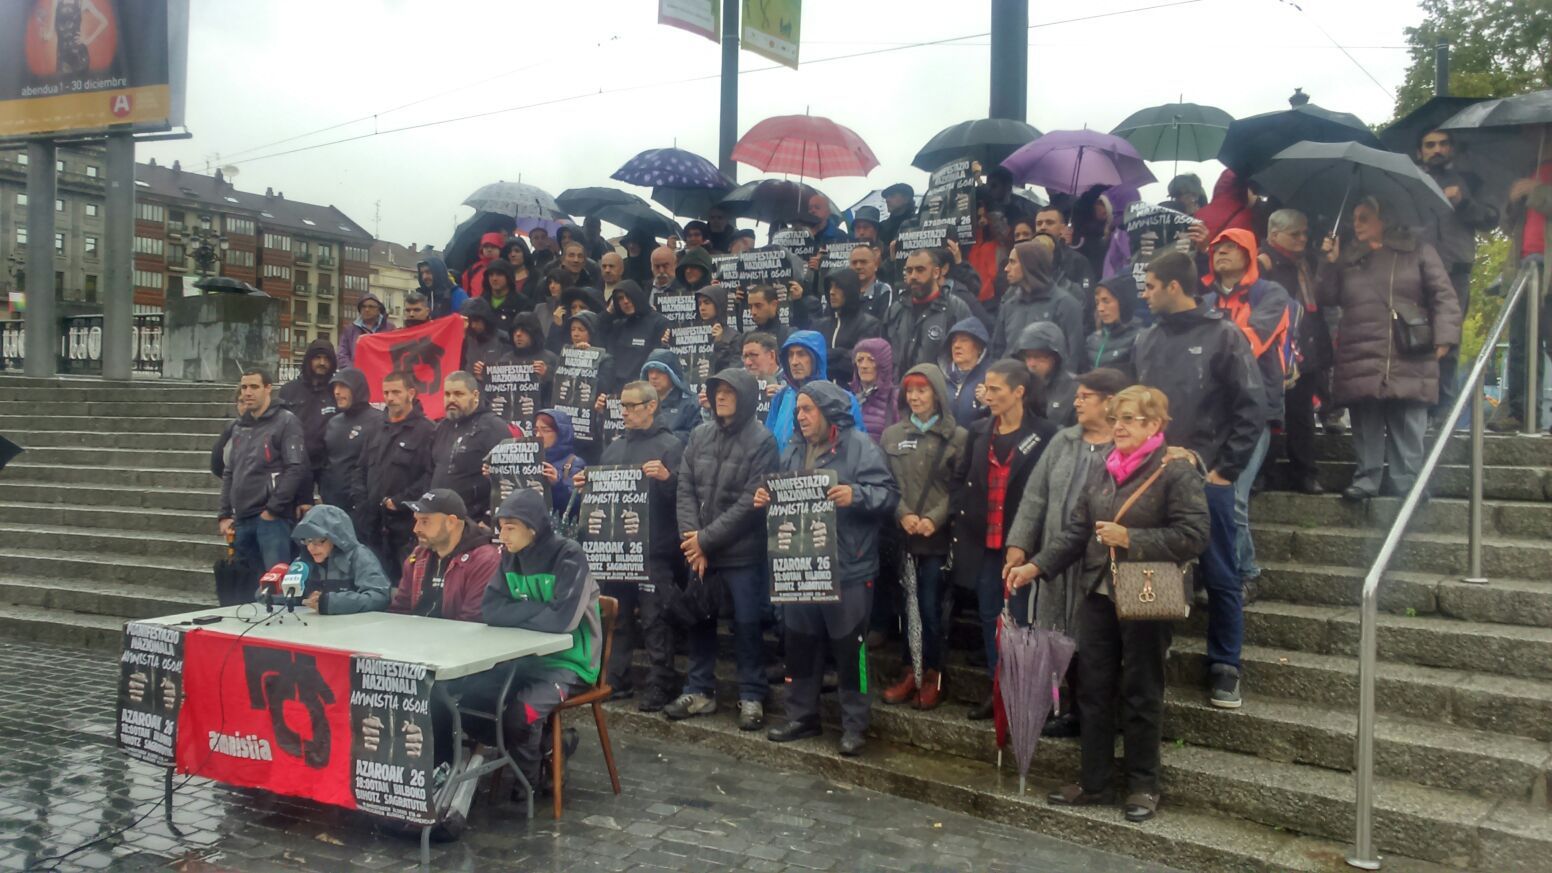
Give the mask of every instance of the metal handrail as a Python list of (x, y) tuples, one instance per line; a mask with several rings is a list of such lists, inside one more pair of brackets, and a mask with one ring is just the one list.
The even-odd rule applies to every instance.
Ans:
[[(1470, 515), (1469, 530), (1469, 571), (1465, 581), (1483, 583), (1481, 553), (1483, 481), (1483, 383), (1486, 367), (1509, 320), (1528, 287), (1540, 288), (1539, 271), (1534, 261), (1527, 261), (1486, 337), (1468, 377), (1400, 509), (1363, 583), (1359, 659), (1359, 697), (1356, 744), (1356, 808), (1354, 849), (1346, 858), (1348, 865), (1365, 870), (1379, 870), (1382, 862), (1373, 847), (1374, 782), (1375, 678), (1377, 655), (1377, 592), (1380, 581), (1439, 462), (1467, 401), (1472, 402)], [(1534, 304), (1528, 322), (1527, 356), (1533, 359), (1540, 355)], [(1525, 419), (1535, 421), (1534, 406), (1528, 406)], [(1539, 402), (1539, 393), (1532, 384), (1531, 402)]]

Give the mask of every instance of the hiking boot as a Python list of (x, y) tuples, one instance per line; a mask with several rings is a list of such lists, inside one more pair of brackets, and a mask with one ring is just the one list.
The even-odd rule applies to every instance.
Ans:
[(1249, 605), (1255, 602), (1258, 597), (1258, 577), (1246, 577), (1242, 579), (1242, 599), (1244, 605)]
[(663, 707), (663, 712), (669, 719), (678, 720), (715, 713), (717, 709), (716, 701), (708, 695), (695, 693), (687, 693)]
[(762, 702), (757, 701), (745, 700), (739, 702), (737, 723), (740, 730), (745, 731), (757, 730), (764, 726), (765, 720)]
[(925, 670), (923, 676), (923, 683), (916, 696), (916, 704), (917, 708), (924, 711), (936, 708), (944, 700), (944, 693), (942, 689), (942, 676), (940, 672), (935, 670)]
[(1041, 731), (1041, 737), (1063, 738), (1079, 736), (1080, 728), (1075, 711), (1069, 711), (1048, 719)]
[(812, 723), (788, 720), (783, 726), (770, 728), (767, 735), (771, 742), (784, 743), (806, 738), (819, 736), (821, 732), (820, 726), (816, 723)]
[(862, 733), (854, 731), (845, 731), (840, 740), (838, 746), (839, 753), (843, 756), (852, 757), (859, 755), (865, 746), (865, 738)]
[(1325, 490), (1315, 475), (1306, 475), (1299, 478), (1294, 484), (1293, 490), (1299, 493), (1310, 495), (1317, 495), (1324, 494)]
[(911, 671), (907, 671), (903, 677), (895, 684), (885, 689), (882, 695), (883, 702), (890, 705), (897, 705), (909, 702), (916, 697), (917, 691), (914, 675)]
[[(555, 788), (553, 774), (553, 759), (551, 742), (546, 742), (541, 745), (540, 782), (533, 787), (543, 796), (553, 796)], [(565, 728), (562, 732), (562, 762), (569, 762), (579, 746), (580, 738), (575, 728)], [(567, 766), (563, 768), (562, 787), (569, 782), (571, 767)]]
[(1218, 664), (1212, 667), (1210, 680), (1210, 703), (1215, 707), (1227, 709), (1239, 709), (1242, 704), (1239, 670), (1228, 665)]
[(646, 691), (641, 697), (637, 707), (638, 711), (646, 713), (653, 713), (662, 711), (673, 699), (670, 693), (654, 689)]

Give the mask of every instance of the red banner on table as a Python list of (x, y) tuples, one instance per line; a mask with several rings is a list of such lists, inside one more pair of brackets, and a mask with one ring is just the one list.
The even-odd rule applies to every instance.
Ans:
[(353, 356), (353, 365), (365, 374), (373, 402), (382, 402), (382, 378), (396, 370), (407, 372), (413, 377), (423, 411), (431, 419), (440, 419), (443, 415), (442, 383), (446, 376), (460, 369), (465, 332), (465, 326), (462, 317), (448, 316), (424, 324), (360, 337)]
[(281, 646), (202, 629), (186, 635), (183, 681), (184, 697), (177, 730), (177, 771), (208, 777), (229, 784), (247, 786), (349, 808), (357, 808), (352, 788), (351, 656), (344, 652), (295, 646)]

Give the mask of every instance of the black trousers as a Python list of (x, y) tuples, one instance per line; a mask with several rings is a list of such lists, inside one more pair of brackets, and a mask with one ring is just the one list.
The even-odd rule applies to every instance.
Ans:
[(1302, 372), (1297, 382), (1285, 391), (1284, 402), (1284, 422), (1286, 453), (1289, 463), (1289, 484), (1294, 485), (1304, 478), (1315, 476), (1317, 471), (1315, 452), (1315, 423), (1314, 401), (1317, 394), (1325, 394), (1325, 377), (1329, 371)]
[(865, 582), (848, 582), (841, 585), (841, 600), (835, 603), (789, 604), (784, 607), (787, 662), (791, 680), (786, 707), (787, 716), (790, 721), (817, 724), (819, 720), (819, 701), (827, 649), (833, 654), (837, 675), (843, 730), (865, 732), (870, 720), (866, 639), (874, 585), (869, 579)]
[(1114, 740), (1118, 719), (1124, 739), (1124, 768), (1128, 792), (1158, 793), (1162, 735), (1162, 703), (1165, 685), (1165, 664), (1174, 626), (1170, 622), (1118, 621), (1112, 599), (1099, 594), (1089, 594), (1079, 606), (1077, 616), (1079, 652), (1077, 697), (1081, 729), (1081, 787), (1087, 792), (1109, 791), (1114, 777)]
[(676, 697), (681, 685), (673, 664), (675, 647), (674, 630), (666, 615), (668, 600), (677, 590), (673, 563), (652, 559), (648, 564), (649, 581), (645, 583), (619, 582), (603, 582), (600, 587), (604, 595), (616, 598), (619, 603), (610, 660), (607, 666), (608, 682), (616, 690), (630, 690), (635, 688), (631, 666), (635, 649), (645, 647), (650, 663), (643, 690)]

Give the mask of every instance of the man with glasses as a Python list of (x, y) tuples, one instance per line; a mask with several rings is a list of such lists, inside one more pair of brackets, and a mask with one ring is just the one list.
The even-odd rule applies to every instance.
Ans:
[[(647, 512), (650, 518), (647, 570), (648, 580), (643, 583), (602, 581), (602, 594), (617, 598), (619, 610), (608, 674), (615, 691), (612, 699), (629, 698), (635, 693), (630, 667), (635, 649), (644, 643), (651, 665), (637, 709), (644, 712), (660, 712), (680, 688), (673, 662), (676, 643), (664, 609), (685, 574), (676, 521), (677, 474), (684, 449), (683, 442), (658, 415), (658, 391), (647, 381), (637, 381), (626, 384), (619, 395), (625, 434), (604, 448), (601, 465), (639, 467), (649, 480)], [(584, 470), (573, 477), (574, 487), (585, 488), (588, 471)]]
[[(1324, 490), (1318, 481), (1314, 448), (1316, 395), (1327, 401), (1331, 355), (1331, 340), (1327, 321), (1317, 304), (1314, 282), (1314, 263), (1308, 246), (1309, 234), (1307, 217), (1295, 209), (1280, 209), (1269, 216), (1267, 240), (1260, 254), (1261, 276), (1282, 286), (1302, 312), (1297, 335), (1298, 367), (1297, 380), (1284, 391), (1284, 426), (1286, 449), (1289, 464), (1288, 489), (1308, 494), (1321, 494)], [(1334, 410), (1323, 407), (1322, 412), (1329, 417)]]

